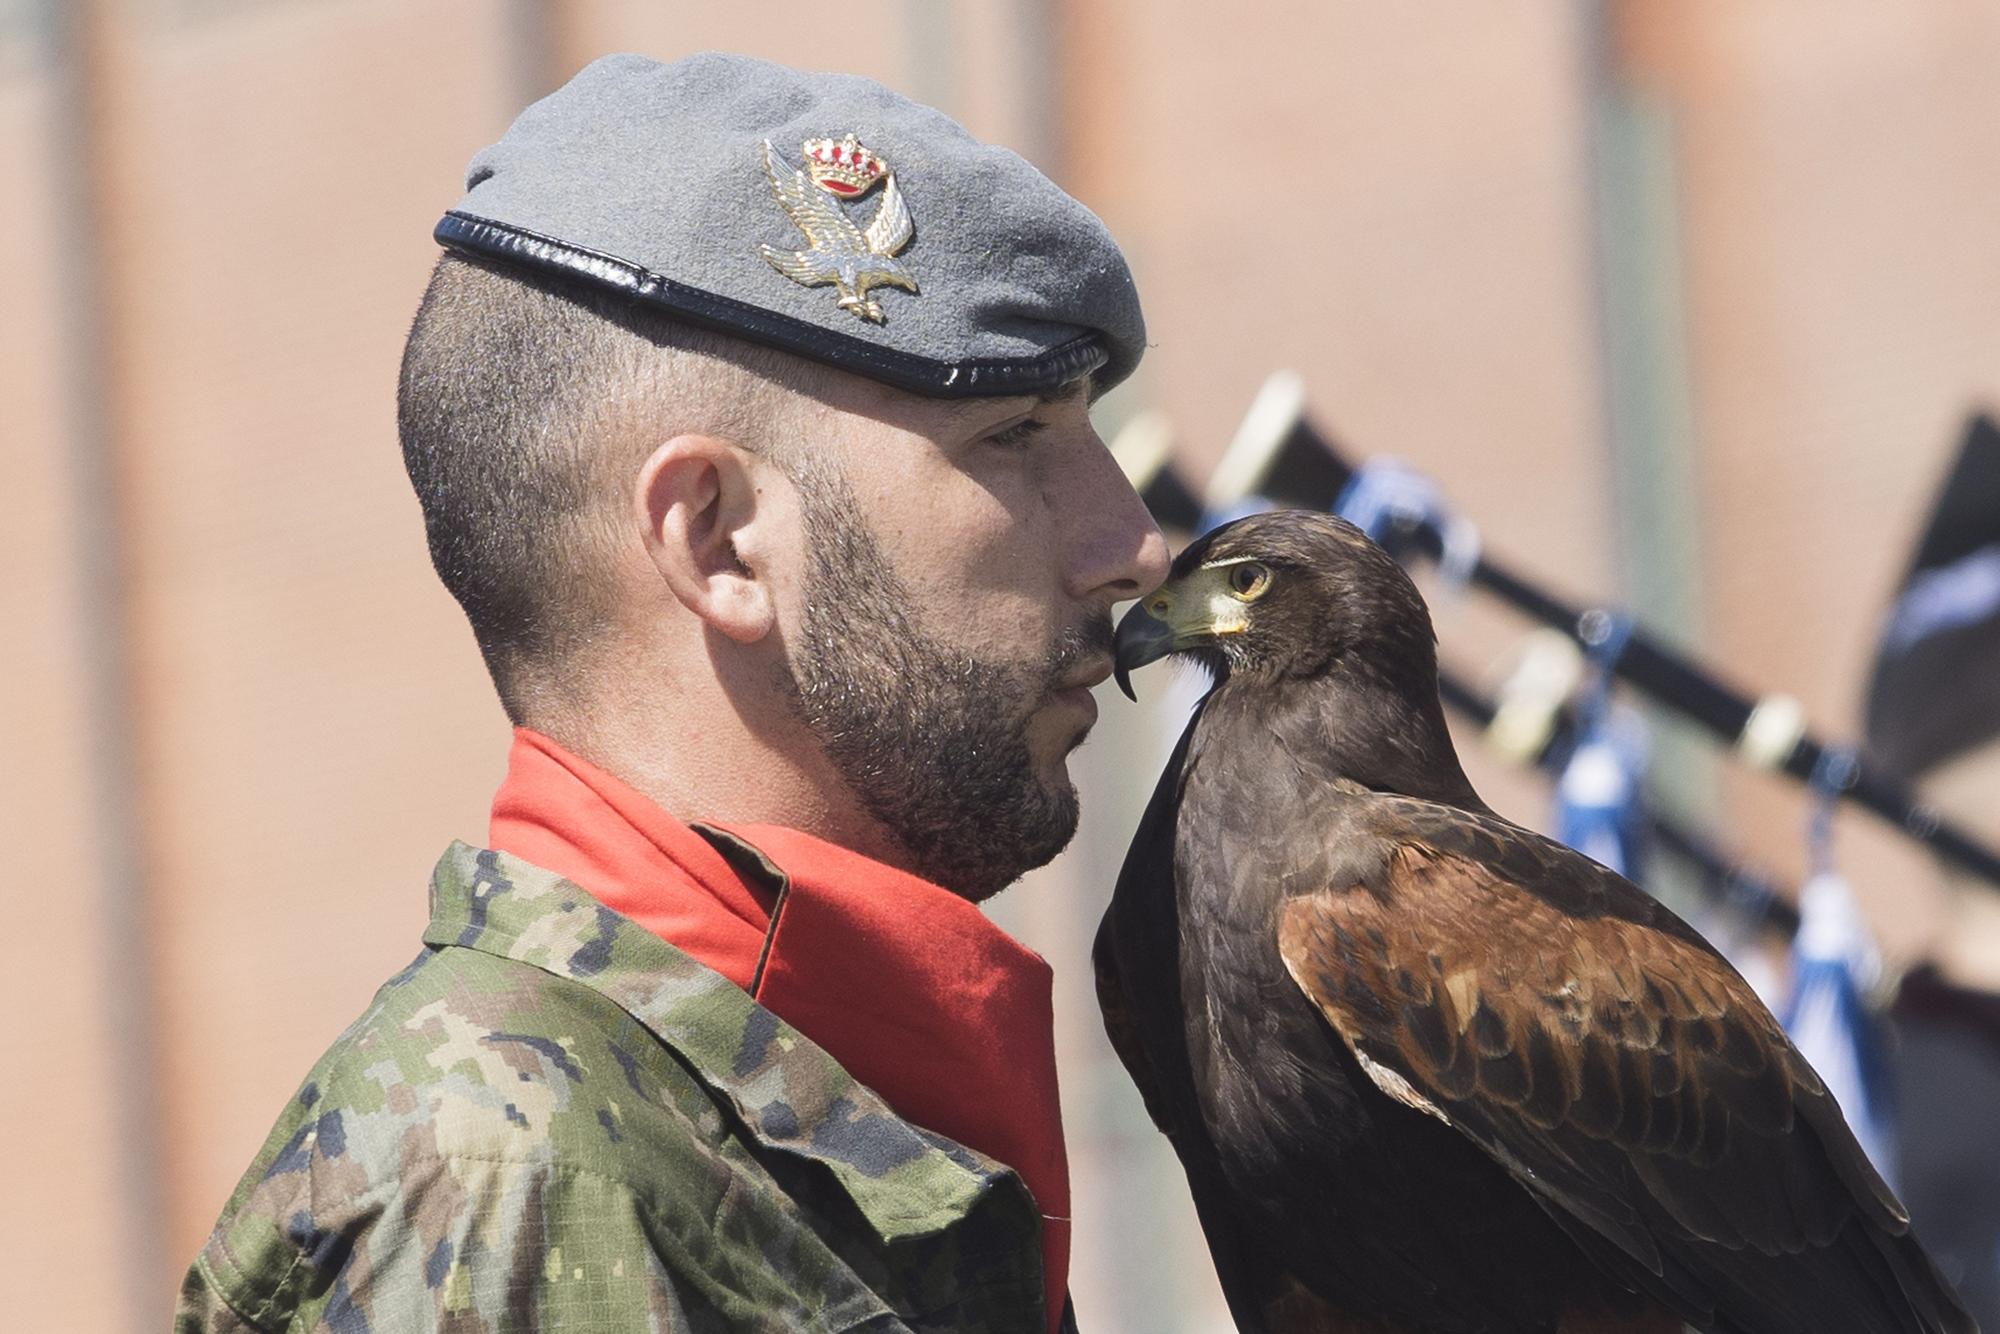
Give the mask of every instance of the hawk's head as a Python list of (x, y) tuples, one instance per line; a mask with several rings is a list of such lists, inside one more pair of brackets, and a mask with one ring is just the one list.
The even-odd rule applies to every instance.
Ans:
[(1389, 681), (1435, 677), (1435, 641), (1425, 602), (1399, 564), (1351, 523), (1329, 515), (1310, 511), (1272, 511), (1229, 523), (1194, 542), (1177, 557), (1166, 582), (1139, 602), (1123, 617), (1116, 634), (1116, 676), (1130, 697), (1129, 671), (1168, 655), (1187, 655), (1219, 678), (1271, 680), (1318, 677), (1340, 662)]

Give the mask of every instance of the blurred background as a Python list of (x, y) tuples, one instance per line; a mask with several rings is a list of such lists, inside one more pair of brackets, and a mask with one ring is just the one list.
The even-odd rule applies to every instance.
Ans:
[[(393, 435), (394, 368), (464, 164), (526, 104), (608, 50), (674, 57), (711, 46), (875, 76), (1019, 150), (1104, 216), (1133, 259), (1155, 343), (1139, 374), (1101, 406), (1107, 439), (1145, 411), (1170, 434), (1172, 466), (1199, 491), (1270, 371), (1296, 370), (1309, 414), (1351, 457), (1402, 457), (1517, 571), (1579, 605), (1616, 606), (1750, 695), (1785, 692), (1821, 735), (1859, 745), (1880, 636), (1974, 414), (2000, 394), (2000, 0), (1479, 0), (1172, 5), (1136, 0), (772, 0), (0, 0), (0, 614), (9, 957), (0, 969), (0, 1287), (11, 1329), (161, 1329), (180, 1274), (306, 1067), (411, 952), (434, 858), (454, 836), (480, 843), (509, 738), (462, 617), (432, 577)], [(1000, 900), (995, 912), (1056, 964), (1062, 1067), (1077, 1191), (1075, 1299), (1086, 1330), (1226, 1329), (1180, 1175), (1100, 1034), (1086, 953), (1125, 844), (1193, 687), (1145, 674), (1140, 709), (1115, 698), (1078, 764), (1086, 823), (1073, 850)], [(1879, 966), (1858, 988), (1901, 1089), (1885, 1150), (1948, 1269), (1972, 1290), (2000, 1263), (1993, 1207), (1995, 896), (1871, 815), (1839, 817), (1831, 846)], [(1805, 790), (1652, 711), (1646, 798), (1788, 896), (1813, 870)], [(2000, 766), (1977, 708), (1907, 774), (1952, 820), (2000, 841)], [(1522, 617), (1428, 577), (1447, 662), (1499, 692), (1526, 652)], [(1488, 800), (1524, 823), (1556, 827), (1549, 778), (1498, 757), (1469, 726), (1460, 747)], [(1908, 688), (1916, 714), (1959, 707), (2000, 674), (2000, 651)], [(1747, 965), (1786, 986), (1782, 932), (1735, 931)], [(1660, 872), (1697, 916), (1715, 896)], [(1894, 999), (1903, 977), (1922, 979), (1924, 1006)]]

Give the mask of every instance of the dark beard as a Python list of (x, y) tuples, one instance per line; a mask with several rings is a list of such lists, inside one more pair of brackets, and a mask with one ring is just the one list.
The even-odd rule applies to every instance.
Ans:
[(1026, 735), (1028, 720), (1062, 678), (1083, 661), (1109, 654), (1113, 633), (1108, 614), (1065, 631), (1049, 654), (1031, 665), (985, 661), (940, 643), (912, 625), (910, 591), (889, 567), (843, 479), (815, 466), (799, 479), (810, 560), (802, 635), (791, 662), (796, 708), (837, 769), (872, 816), (901, 841), (919, 875), (973, 901), (985, 899), (1058, 854), (1075, 834), (1080, 807), (1072, 784), (1049, 785), (1035, 771)]

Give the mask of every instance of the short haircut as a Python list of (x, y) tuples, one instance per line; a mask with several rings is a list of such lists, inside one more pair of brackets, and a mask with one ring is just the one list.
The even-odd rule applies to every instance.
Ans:
[(802, 427), (799, 402), (819, 396), (824, 370), (798, 357), (709, 331), (617, 298), (447, 253), (432, 274), (404, 350), (398, 392), (398, 431), (406, 467), (421, 506), (433, 568), (463, 609), (510, 721), (522, 723), (534, 688), (558, 680), (564, 663), (605, 631), (613, 604), (601, 566), (620, 534), (636, 468), (658, 443), (684, 431), (713, 434), (769, 454), (785, 467), (786, 441)]

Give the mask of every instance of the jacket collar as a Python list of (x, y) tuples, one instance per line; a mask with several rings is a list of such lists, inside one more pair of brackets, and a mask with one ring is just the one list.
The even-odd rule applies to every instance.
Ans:
[(1032, 1221), (1036, 1211), (1019, 1175), (991, 1159), (912, 1127), (822, 1050), (725, 977), (599, 902), (571, 882), (512, 856), (454, 841), (433, 872), (427, 945), (469, 948), (525, 963), (599, 991), (688, 1060), (698, 1078), (731, 1104), (755, 1138), (775, 1149), (824, 1164), (886, 1244), (936, 1234), (996, 1194), (1012, 1193), (1018, 1216)]

